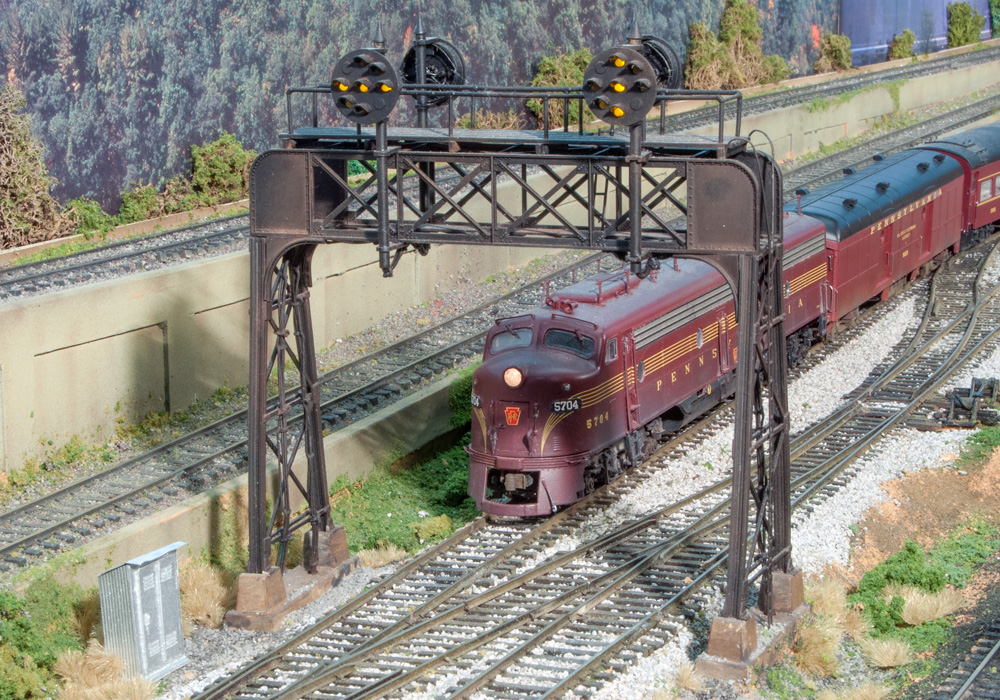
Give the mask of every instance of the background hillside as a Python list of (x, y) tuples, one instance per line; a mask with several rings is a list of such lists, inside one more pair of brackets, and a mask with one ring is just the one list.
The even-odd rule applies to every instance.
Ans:
[[(287, 86), (327, 83), (331, 67), (343, 53), (369, 44), (380, 15), (391, 60), (398, 65), (411, 40), (416, 10), (390, 10), (371, 0), (13, 0), (0, 0), (0, 80), (17, 85), (25, 93), (35, 132), (45, 145), (47, 166), (58, 182), (53, 194), (61, 201), (88, 194), (114, 212), (123, 189), (132, 183), (156, 184), (186, 169), (191, 145), (211, 141), (223, 130), (234, 133), (245, 146), (259, 151), (272, 147), (286, 123), (284, 91)], [(528, 84), (540, 57), (559, 48), (597, 50), (622, 41), (630, 9), (622, 0), (424, 0), (423, 21), (427, 33), (449, 38), (466, 57), (470, 82), (490, 84)], [(764, 51), (788, 58), (797, 72), (807, 72), (809, 56), (820, 31), (836, 30), (838, 0), (759, 0), (765, 34)], [(717, 29), (723, 0), (650, 0), (637, 4), (641, 31), (665, 37), (683, 59), (689, 23), (702, 21)]]

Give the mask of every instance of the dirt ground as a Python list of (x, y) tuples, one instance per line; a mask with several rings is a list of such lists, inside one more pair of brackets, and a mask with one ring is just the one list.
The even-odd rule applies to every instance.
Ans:
[[(979, 514), (1000, 524), (1000, 450), (983, 465), (976, 467), (926, 469), (883, 484), (890, 497), (884, 503), (867, 511), (853, 544), (849, 570), (838, 573), (855, 584), (867, 570), (902, 548), (908, 538), (926, 548), (955, 530), (959, 523)], [(909, 687), (904, 698), (926, 698), (971, 648), (983, 629), (1000, 615), (1000, 562), (995, 559), (987, 563), (962, 591), (968, 603), (957, 617), (952, 641), (935, 652), (941, 671)]]

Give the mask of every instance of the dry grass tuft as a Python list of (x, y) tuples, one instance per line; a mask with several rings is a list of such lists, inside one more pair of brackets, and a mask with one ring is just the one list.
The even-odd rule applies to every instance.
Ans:
[(843, 634), (843, 629), (828, 618), (815, 617), (798, 627), (792, 647), (793, 660), (797, 668), (803, 672), (818, 676), (834, 676), (837, 671), (836, 652)]
[(932, 594), (917, 590), (904, 597), (905, 602), (902, 613), (903, 620), (908, 624), (915, 626), (953, 614), (965, 604), (965, 600), (959, 591), (953, 588), (946, 588), (938, 593)]
[(653, 693), (650, 700), (677, 700), (678, 696), (674, 689), (658, 688)]
[(705, 689), (703, 679), (696, 671), (694, 664), (684, 661), (678, 668), (678, 672), (675, 680), (675, 684), (677, 688), (697, 693), (702, 693)]
[(844, 696), (844, 700), (883, 700), (889, 697), (890, 689), (881, 684), (868, 682), (856, 687), (852, 689)]
[(827, 616), (840, 625), (844, 625), (844, 620), (847, 614), (846, 603), (846, 587), (841, 581), (827, 576), (821, 579), (810, 581), (806, 591), (807, 596), (812, 602), (813, 612), (822, 616)]
[(820, 690), (816, 697), (816, 700), (841, 700), (839, 695), (834, 691), (828, 688)]
[(55, 671), (64, 681), (64, 685), (59, 694), (60, 700), (104, 700), (111, 697), (117, 700), (152, 700), (155, 696), (155, 684), (142, 678), (126, 678), (120, 659), (106, 651), (103, 646), (92, 639), (85, 652), (73, 651), (64, 653), (56, 662)]
[(101, 636), (100, 619), (100, 606), (99, 593), (95, 590), (89, 595), (79, 600), (74, 607), (74, 622), (77, 633), (82, 643), (86, 645), (93, 638), (100, 640)]
[(179, 582), (181, 597), (181, 610), (185, 625), (185, 632), (188, 632), (190, 623), (212, 628), (217, 628), (222, 625), (226, 610), (233, 606), (235, 598), (235, 586), (220, 572), (204, 562), (191, 561), (180, 571)]
[(860, 642), (870, 635), (871, 627), (870, 623), (860, 610), (852, 608), (847, 611), (844, 617), (843, 624), (843, 628), (846, 635), (856, 642)]
[(868, 639), (860, 642), (861, 651), (870, 664), (877, 668), (894, 668), (908, 664), (912, 659), (910, 647), (906, 642), (895, 639), (876, 640)]
[(358, 551), (358, 555), (363, 566), (370, 568), (377, 569), (407, 557), (408, 553), (404, 550), (391, 543), (381, 543), (376, 548)]

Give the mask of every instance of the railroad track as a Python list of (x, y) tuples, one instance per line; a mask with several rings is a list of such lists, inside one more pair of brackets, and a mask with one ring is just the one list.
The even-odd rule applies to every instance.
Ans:
[[(877, 86), (939, 73), (996, 60), (1000, 55), (1000, 45), (952, 57), (946, 60), (913, 63), (886, 70), (855, 74), (818, 84), (809, 85), (752, 97), (743, 101), (743, 115), (756, 114), (817, 100), (834, 98), (847, 92), (865, 90)], [(717, 120), (718, 108), (713, 106), (647, 121), (647, 128), (659, 128), (661, 123), (665, 131), (673, 133), (692, 129)], [(727, 118), (735, 115), (735, 106), (727, 107)]]
[(90, 250), (30, 264), (0, 268), (0, 302), (25, 296), (68, 288), (80, 284), (166, 267), (184, 262), (192, 258), (214, 256), (245, 249), (249, 232), (247, 215), (235, 215), (183, 227), (166, 232), (137, 239), (122, 240)]
[[(203, 490), (245, 471), (247, 433), (244, 409), (111, 467), (0, 514), (0, 570), (29, 565), (48, 552), (57, 552), (134, 517)], [(542, 301), (546, 281), (559, 288), (610, 263), (600, 256), (590, 256), (577, 264), (551, 274), (439, 324), (321, 375), (321, 411), (325, 430), (336, 431), (396, 401), (475, 356), (481, 355), (483, 337), (497, 316), (516, 315)]]
[(987, 629), (968, 654), (952, 672), (950, 677), (930, 696), (928, 700), (961, 700), (994, 699), (1000, 696), (1000, 621), (994, 621)]
[[(678, 640), (683, 605), (690, 606), (726, 561), (729, 478), (692, 492), (664, 491), (663, 504), (649, 506), (650, 493), (681, 477), (673, 471), (680, 455), (710, 437), (723, 436), (731, 418), (725, 408), (673, 440), (639, 468), (537, 526), (518, 521), (481, 519), (403, 566), (395, 574), (285, 644), (199, 695), (198, 700), (225, 698), (323, 698), (422, 697), (549, 698), (568, 692), (590, 697), (612, 674), (597, 669), (621, 669), (631, 659)], [(797, 515), (837, 492), (848, 481), (857, 458), (876, 447), (887, 430), (905, 421), (911, 410), (944, 383), (953, 369), (997, 341), (1000, 330), (1000, 286), (969, 300), (990, 256), (981, 250), (958, 257), (935, 285), (922, 322), (847, 405), (793, 441), (792, 502)], [(633, 512), (621, 504), (642, 492), (645, 511)], [(925, 367), (921, 384), (911, 382), (911, 367)], [(942, 348), (955, 364), (947, 369), (938, 365)], [(947, 323), (936, 319), (947, 309), (957, 310)]]
[[(19, 298), (110, 277), (163, 267), (198, 256), (214, 255), (245, 249), (248, 232), (246, 216), (236, 216), (196, 225), (135, 241), (124, 241), (88, 251), (38, 263), (0, 269), (0, 301)], [(1000, 54), (1000, 46), (957, 56), (916, 63), (888, 70), (848, 76), (818, 84), (751, 97), (744, 100), (744, 114), (760, 113), (817, 99), (824, 99), (877, 84), (908, 79), (993, 60)], [(681, 132), (715, 122), (718, 112), (708, 108), (663, 118), (662, 127), (672, 132)], [(661, 120), (652, 120), (651, 124), (659, 125)]]
[[(80, 543), (244, 472), (246, 441), (246, 411), (239, 411), (109, 468), (0, 514), (0, 572), (27, 566)], [(544, 279), (464, 314), (322, 375), (322, 412), (325, 430), (335, 431), (416, 390), (421, 384), (481, 352), (482, 336), (497, 316), (517, 314), (542, 300)], [(898, 134), (882, 139), (876, 148), (887, 153), (920, 137), (909, 134)], [(786, 179), (800, 186), (814, 181), (793, 172)], [(230, 235), (240, 226), (238, 217), (221, 222)], [(578, 272), (569, 270), (546, 279), (571, 281)], [(992, 107), (989, 100), (974, 106), (973, 114)], [(921, 135), (946, 128), (921, 125)], [(823, 177), (823, 170), (812, 167), (813, 177)], [(588, 258), (582, 269), (594, 264), (594, 258)]]

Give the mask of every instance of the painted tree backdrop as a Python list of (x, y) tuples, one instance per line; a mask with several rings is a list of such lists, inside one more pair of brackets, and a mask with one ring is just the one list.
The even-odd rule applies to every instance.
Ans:
[[(371, 0), (0, 0), (0, 80), (15, 84), (25, 93), (35, 132), (45, 145), (47, 166), (58, 181), (54, 194), (61, 201), (87, 194), (114, 211), (122, 189), (133, 183), (155, 184), (188, 168), (189, 147), (215, 139), (223, 129), (235, 134), (249, 149), (262, 150), (273, 146), (286, 123), (284, 91), (287, 86), (324, 84), (335, 61), (347, 51), (368, 45), (379, 16), (388, 42), (388, 56), (398, 65), (412, 38), (416, 7), (399, 9)], [(538, 58), (559, 48), (598, 50), (623, 40), (631, 6), (622, 0), (424, 0), (422, 15), (427, 34), (446, 37), (465, 55), (470, 82), (496, 85), (528, 83)], [(816, 33), (835, 29), (839, 0), (759, 0), (766, 51), (787, 57), (797, 72), (806, 72)], [(637, 4), (641, 31), (665, 37), (683, 59), (689, 24), (699, 20), (717, 28), (723, 0), (647, 0)]]

